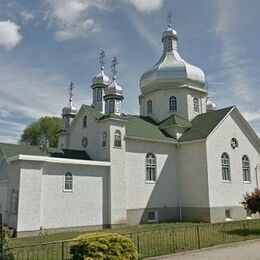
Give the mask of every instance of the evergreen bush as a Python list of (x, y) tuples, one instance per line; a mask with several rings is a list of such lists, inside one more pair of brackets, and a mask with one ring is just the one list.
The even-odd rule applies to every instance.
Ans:
[(124, 236), (118, 234), (110, 233), (90, 233), (78, 237), (71, 243), (70, 248), (70, 252), (72, 255), (72, 260), (90, 260), (94, 259), (117, 260), (124, 260), (128, 259), (130, 260), (134, 260), (138, 259), (138, 253), (132, 240)]

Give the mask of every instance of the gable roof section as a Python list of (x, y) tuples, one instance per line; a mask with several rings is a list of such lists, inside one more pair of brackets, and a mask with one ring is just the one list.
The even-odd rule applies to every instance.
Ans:
[(21, 145), (4, 143), (0, 143), (0, 148), (3, 152), (4, 155), (6, 159), (21, 154), (25, 155), (40, 156), (55, 157), (59, 158), (76, 159), (87, 160), (91, 160), (87, 153), (85, 151), (77, 150), (65, 149), (53, 148), (49, 148), (46, 150), (44, 150), (37, 146), (27, 145)]
[(133, 137), (141, 138), (145, 139), (170, 142), (175, 142), (177, 143), (176, 139), (175, 139), (169, 135), (165, 132), (159, 129), (159, 127), (157, 123), (149, 117), (138, 116), (128, 115), (127, 118), (128, 119), (126, 125), (126, 136)]
[(82, 105), (82, 109), (85, 111), (90, 113), (94, 118), (99, 119), (104, 116), (101, 112), (94, 108), (94, 107), (86, 105)]
[(222, 109), (216, 110), (201, 114), (195, 117), (192, 121), (192, 128), (188, 129), (180, 138), (178, 141), (181, 142), (191, 141), (195, 140), (206, 139), (208, 136), (221, 121), (234, 107), (232, 106), (233, 107), (229, 107)]
[(170, 127), (177, 126), (184, 128), (191, 128), (192, 126), (191, 122), (175, 114), (174, 114), (169, 117), (161, 122), (159, 126), (160, 129), (165, 129)]

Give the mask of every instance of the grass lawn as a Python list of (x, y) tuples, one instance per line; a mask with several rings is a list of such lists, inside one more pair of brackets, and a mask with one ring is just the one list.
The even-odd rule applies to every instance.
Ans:
[[(80, 235), (84, 234), (85, 233), (94, 232), (92, 231), (74, 231), (70, 232), (66, 231), (68, 232), (64, 232), (42, 235), (43, 236), (38, 236), (19, 238), (13, 238), (11, 239), (11, 243), (12, 247), (16, 247), (29, 245), (42, 243), (73, 239)], [(199, 223), (183, 222), (177, 222), (175, 223), (169, 223), (151, 224), (147, 224), (135, 226), (128, 226), (120, 228), (106, 229), (94, 231), (95, 232), (108, 232), (123, 233), (136, 232), (140, 232), (157, 229), (162, 229), (182, 227), (194, 225), (196, 225)]]
[[(257, 238), (260, 238), (260, 221), (258, 218), (257, 220), (230, 222), (215, 224), (202, 224), (185, 222), (177, 223), (167, 223), (143, 225), (113, 229), (107, 229), (101, 231), (103, 232), (113, 232), (125, 234), (132, 239), (142, 257), (147, 257), (172, 253), (217, 245), (235, 242)], [(24, 259), (40, 259), (38, 260), (46, 259), (50, 260), (61, 259), (63, 254), (64, 259), (70, 259), (69, 248), (69, 242), (59, 243), (50, 243), (56, 241), (72, 239), (87, 232), (83, 231), (81, 232), (65, 232), (34, 237), (20, 238), (15, 238), (11, 240), (12, 246), (26, 246), (34, 244), (49, 243), (45, 245), (32, 246), (14, 251), (16, 254), (15, 259), (23, 260)]]

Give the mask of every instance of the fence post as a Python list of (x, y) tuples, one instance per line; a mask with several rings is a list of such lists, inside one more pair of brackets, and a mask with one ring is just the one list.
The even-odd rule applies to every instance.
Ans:
[(244, 236), (244, 240), (246, 240), (246, 235), (247, 237), (246, 232), (246, 224), (247, 223), (243, 222), (243, 230)]
[(3, 260), (3, 228), (2, 217), (2, 213), (0, 213), (0, 260)]
[(201, 243), (200, 238), (199, 225), (196, 226), (197, 234), (198, 244), (198, 248), (201, 249)]
[(138, 232), (137, 235), (137, 251), (139, 255), (139, 260), (140, 258), (140, 236)]
[(64, 260), (65, 259), (64, 252), (64, 241), (61, 242), (61, 248), (62, 246), (61, 251), (61, 260)]

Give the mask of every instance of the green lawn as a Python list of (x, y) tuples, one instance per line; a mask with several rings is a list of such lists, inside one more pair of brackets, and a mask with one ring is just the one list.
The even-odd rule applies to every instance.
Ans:
[[(183, 251), (223, 244), (258, 238), (260, 238), (260, 219), (247, 221), (229, 222), (217, 224), (203, 224), (183, 222), (179, 223), (169, 223), (142, 225), (138, 226), (113, 229), (107, 229), (101, 231), (103, 232), (115, 232), (124, 234), (133, 240), (138, 249), (138, 250), (142, 257), (146, 257), (173, 253)], [(62, 232), (64, 233), (59, 233), (41, 236), (24, 238), (16, 238), (12, 239), (12, 246), (27, 246), (23, 248), (12, 251), (16, 253), (15, 259), (49, 260), (60, 259), (70, 259), (69, 248), (70, 242), (66, 242), (52, 243), (56, 241), (72, 239), (87, 232)], [(28, 245), (37, 244), (41, 244), (46, 242), (47, 244), (32, 246), (28, 247)]]

